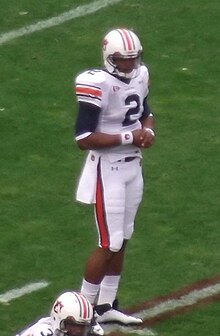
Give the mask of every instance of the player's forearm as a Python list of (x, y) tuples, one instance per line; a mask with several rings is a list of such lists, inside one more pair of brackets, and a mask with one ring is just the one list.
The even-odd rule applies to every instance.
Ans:
[(92, 150), (99, 149), (108, 148), (120, 145), (121, 143), (121, 135), (119, 134), (112, 135), (110, 134), (94, 132), (95, 133), (92, 133), (88, 136), (84, 138), (77, 141), (77, 143), (80, 149), (83, 150)]

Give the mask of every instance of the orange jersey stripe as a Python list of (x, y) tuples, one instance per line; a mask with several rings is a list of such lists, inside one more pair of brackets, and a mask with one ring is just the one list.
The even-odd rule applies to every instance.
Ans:
[(100, 98), (102, 97), (102, 93), (100, 89), (92, 88), (93, 87), (88, 87), (76, 86), (76, 94), (80, 95), (81, 94), (90, 95), (95, 96)]

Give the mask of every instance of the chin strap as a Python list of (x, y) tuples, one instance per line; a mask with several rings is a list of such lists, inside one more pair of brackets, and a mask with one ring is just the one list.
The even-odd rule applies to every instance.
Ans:
[(58, 329), (57, 328), (54, 332), (56, 336), (63, 336), (68, 335), (66, 334), (60, 330)]

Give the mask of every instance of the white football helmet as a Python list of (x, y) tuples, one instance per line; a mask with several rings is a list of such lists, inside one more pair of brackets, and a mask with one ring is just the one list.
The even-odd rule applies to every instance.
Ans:
[(65, 321), (67, 318), (72, 320), (75, 324), (89, 326), (91, 322), (93, 315), (93, 310), (92, 306), (85, 296), (79, 293), (75, 292), (66, 292), (59, 296), (53, 305), (50, 316), (51, 316), (52, 324), (54, 330), (56, 334), (60, 334), (61, 331), (64, 336), (67, 331), (65, 328)]
[[(108, 72), (117, 75), (121, 77), (130, 78), (136, 77), (138, 73), (138, 69), (140, 66), (141, 54), (143, 49), (141, 45), (140, 41), (137, 35), (133, 31), (123, 28), (121, 29), (116, 29), (111, 31), (104, 36), (103, 42), (103, 46), (102, 48), (104, 65)], [(123, 73), (118, 70), (116, 65), (114, 62), (114, 58), (135, 58), (136, 60), (135, 66), (132, 72), (128, 73)]]

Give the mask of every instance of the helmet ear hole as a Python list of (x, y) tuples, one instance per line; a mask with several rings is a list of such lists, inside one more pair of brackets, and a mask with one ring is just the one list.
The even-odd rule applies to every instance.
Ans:
[(110, 64), (114, 67), (116, 67), (116, 65), (114, 61), (114, 57), (111, 55), (109, 55), (108, 60)]

